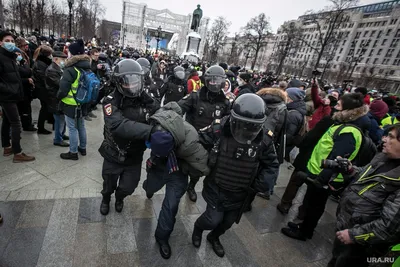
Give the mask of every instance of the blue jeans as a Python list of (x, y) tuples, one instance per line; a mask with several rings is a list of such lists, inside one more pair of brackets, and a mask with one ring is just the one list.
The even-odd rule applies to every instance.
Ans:
[(78, 151), (78, 136), (79, 138), (79, 147), (82, 149), (86, 149), (87, 139), (84, 118), (76, 118), (76, 119), (65, 116), (65, 118), (69, 133), (70, 148), (70, 152), (73, 153), (77, 153)]
[(62, 143), (63, 141), (63, 135), (64, 135), (66, 130), (65, 117), (64, 115), (57, 114), (53, 114), (54, 120), (55, 120), (54, 125), (54, 138), (53, 143), (58, 144)]

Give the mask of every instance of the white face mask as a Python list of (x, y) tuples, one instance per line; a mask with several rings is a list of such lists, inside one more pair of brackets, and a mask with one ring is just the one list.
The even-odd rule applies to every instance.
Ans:
[(68, 59), (72, 57), (72, 55), (68, 50)]
[(238, 83), (240, 87), (241, 86), (245, 84), (243, 80), (242, 79), (238, 79)]

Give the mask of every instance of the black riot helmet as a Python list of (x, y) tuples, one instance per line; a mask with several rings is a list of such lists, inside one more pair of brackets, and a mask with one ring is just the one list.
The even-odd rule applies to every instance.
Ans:
[(185, 77), (185, 71), (183, 67), (178, 66), (174, 68), (174, 76), (178, 79), (183, 80)]
[(220, 92), (225, 86), (225, 82), (226, 76), (225, 72), (223, 68), (217, 65), (214, 65), (207, 69), (204, 76), (205, 80), (205, 84), (209, 91), (216, 93)]
[(143, 70), (145, 76), (149, 75), (150, 74), (151, 66), (150, 61), (145, 58), (140, 58), (135, 61), (140, 64)]
[(244, 94), (238, 97), (233, 104), (231, 111), (230, 123), (230, 127), (232, 134), (234, 138), (238, 143), (245, 144), (250, 144), (259, 134), (267, 117), (265, 113), (266, 110), (264, 101), (256, 94), (248, 93), (249, 94)]
[(123, 50), (121, 53), (121, 57), (126, 58), (130, 58), (130, 55), (128, 51), (127, 50)]
[(140, 54), (139, 53), (135, 51), (132, 56), (132, 58), (136, 60), (140, 58)]
[(98, 61), (103, 61), (104, 63), (107, 59), (107, 54), (103, 53), (100, 53), (98, 59), (100, 60)]
[(121, 61), (116, 65), (114, 69), (113, 78), (119, 92), (125, 96), (132, 98), (139, 97), (143, 90), (143, 72), (142, 68), (139, 63), (138, 63), (132, 59), (126, 59)]

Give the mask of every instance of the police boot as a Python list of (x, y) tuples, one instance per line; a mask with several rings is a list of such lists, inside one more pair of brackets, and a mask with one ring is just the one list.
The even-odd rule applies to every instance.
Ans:
[(103, 215), (107, 215), (109, 212), (109, 210), (110, 198), (107, 198), (103, 197), (103, 199), (101, 203), (100, 209), (100, 213)]
[(1, 214), (0, 215), (0, 224), (4, 223), (3, 222), (3, 218)]
[(192, 202), (196, 202), (197, 200), (197, 193), (195, 191), (195, 184), (194, 184), (191, 182), (190, 181), (187, 191), (189, 198)]
[(123, 199), (116, 199), (115, 205), (115, 209), (118, 213), (122, 212), (124, 206), (124, 202)]
[(171, 248), (169, 244), (168, 240), (163, 240), (155, 238), (160, 247), (160, 252), (161, 256), (165, 259), (169, 259), (171, 256)]
[(194, 228), (192, 236), (192, 242), (193, 244), (196, 248), (200, 247), (202, 240), (202, 236), (203, 230), (202, 230), (199, 228), (195, 226), (194, 227)]
[(222, 257), (224, 257), (225, 251), (224, 253), (224, 249), (221, 243), (220, 242), (219, 237), (215, 237), (211, 231), (207, 236), (207, 240), (211, 243), (213, 249), (217, 256)]

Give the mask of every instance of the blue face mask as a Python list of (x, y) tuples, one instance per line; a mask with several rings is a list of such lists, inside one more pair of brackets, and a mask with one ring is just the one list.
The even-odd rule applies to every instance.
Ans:
[(4, 49), (10, 52), (13, 52), (15, 48), (15, 43), (9, 42), (4, 42), (2, 46)]
[(24, 58), (20, 55), (19, 55), (16, 60), (19, 62)]

